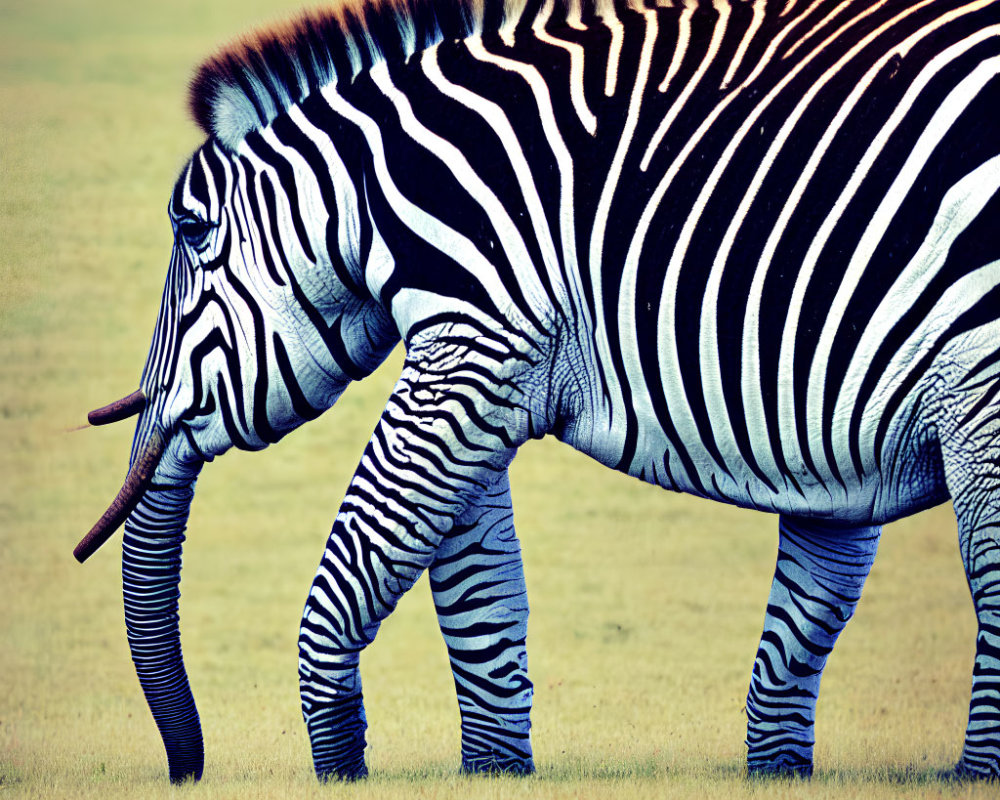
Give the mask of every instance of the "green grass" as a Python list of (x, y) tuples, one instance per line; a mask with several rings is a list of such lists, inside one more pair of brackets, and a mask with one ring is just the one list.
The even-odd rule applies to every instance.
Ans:
[(817, 775), (811, 783), (748, 782), (742, 777), (743, 702), (773, 565), (775, 519), (664, 493), (604, 469), (553, 442), (530, 444), (516, 461), (511, 476), (532, 604), (529, 649), (536, 690), (534, 738), (539, 774), (531, 779), (469, 779), (458, 776), (458, 723), (450, 675), (424, 580), (402, 603), (362, 662), (370, 719), (370, 781), (352, 787), (316, 785), (298, 707), (295, 640), (301, 607), (343, 490), (398, 370), (399, 359), (348, 393), (335, 410), (263, 454), (231, 454), (204, 470), (193, 512), (183, 582), (182, 621), (186, 658), (206, 734), (206, 779), (196, 787), (169, 787), (162, 748), (132, 671), (124, 635), (116, 543), (79, 567), (70, 551), (116, 491), (125, 469), (131, 433), (128, 426), (66, 433), (89, 410), (136, 388), (154, 320), (171, 243), (164, 209), (175, 174), (201, 138), (183, 110), (186, 80), (198, 60), (232, 35), (293, 6), (274, 2), (48, 2), (0, 5), (0, 631), (0, 797), (603, 797), (990, 797), (997, 787), (942, 784), (934, 774), (957, 759), (966, 717), (975, 625), (947, 507), (889, 527), (857, 617), (843, 636), (825, 677), (817, 734)]

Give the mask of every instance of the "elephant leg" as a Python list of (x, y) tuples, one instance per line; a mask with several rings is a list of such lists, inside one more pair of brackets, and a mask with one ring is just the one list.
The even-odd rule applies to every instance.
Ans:
[(766, 612), (764, 629), (753, 669), (746, 707), (748, 719), (748, 773), (753, 774), (789, 774), (808, 776), (812, 774), (815, 712), (822, 670), (839, 634), (853, 614), (877, 549), (881, 527), (842, 528), (814, 520), (781, 517), (779, 523), (780, 537), (777, 563)]
[[(497, 405), (501, 399), (519, 399), (509, 381), (493, 387), (487, 374), (463, 371), (471, 354), (452, 325), (450, 340), (441, 343), (428, 331), (425, 340), (411, 341), (403, 373), (373, 434), (341, 505), (305, 607), (300, 634), (299, 671), (303, 712), (311, 740), (315, 770), (320, 778), (352, 779), (364, 776), (365, 719), (358, 666), (361, 651), (373, 640), (380, 624), (423, 571), (433, 563), (444, 540), (464, 514), (493, 486), (506, 482), (507, 466), (529, 430), (517, 405)], [(442, 585), (438, 593), (443, 605), (455, 601)], [(449, 571), (443, 559), (439, 573), (443, 582)], [(519, 604), (523, 606), (523, 582), (519, 584)]]
[(505, 471), (466, 511), (440, 545), (429, 575), (440, 628), (446, 643), (453, 672), (461, 718), (463, 771), (478, 773), (502, 772), (526, 774), (534, 771), (530, 738), (530, 711), (533, 689), (527, 674), (526, 642), (528, 603), (519, 543), (515, 534), (508, 477)]
[(304, 609), (299, 638), (299, 679), (303, 713), (311, 743), (315, 770), (319, 778), (352, 780), (368, 775), (364, 759), (366, 721), (363, 703), (359, 664), (360, 652), (373, 641), (380, 624), (433, 559), (434, 541), (391, 541), (368, 530), (362, 514), (341, 512), (336, 521)]
[(959, 545), (978, 623), (969, 717), (963, 750), (955, 772), (962, 777), (1000, 778), (1000, 407), (996, 402), (999, 386), (985, 386), (979, 394), (980, 400), (957, 419), (959, 423), (955, 430), (941, 439), (945, 472), (958, 523)]

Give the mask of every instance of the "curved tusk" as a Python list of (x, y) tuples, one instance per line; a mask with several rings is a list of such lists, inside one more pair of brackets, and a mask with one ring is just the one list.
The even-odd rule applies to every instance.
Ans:
[(149, 485), (164, 451), (164, 443), (161, 435), (154, 431), (149, 441), (139, 455), (127, 474), (123, 486), (114, 500), (99, 520), (72, 552), (81, 564), (108, 540), (124, 522), (138, 504)]
[(92, 411), (88, 415), (88, 420), (91, 425), (103, 425), (119, 421), (142, 412), (146, 405), (146, 397), (140, 389), (125, 397), (110, 404)]

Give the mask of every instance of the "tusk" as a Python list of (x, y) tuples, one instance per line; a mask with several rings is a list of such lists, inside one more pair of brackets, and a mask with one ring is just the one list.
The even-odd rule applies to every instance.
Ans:
[(102, 425), (120, 421), (143, 411), (146, 405), (146, 398), (140, 389), (125, 397), (106, 406), (91, 411), (88, 415), (88, 420), (91, 425)]
[(72, 552), (79, 562), (83, 562), (108, 540), (124, 522), (137, 505), (150, 484), (156, 468), (163, 454), (164, 444), (160, 434), (155, 430), (145, 448), (140, 452), (126, 477), (122, 488), (108, 509)]

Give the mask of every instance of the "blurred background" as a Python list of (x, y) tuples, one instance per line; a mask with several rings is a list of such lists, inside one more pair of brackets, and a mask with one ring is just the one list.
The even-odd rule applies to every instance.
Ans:
[[(131, 424), (70, 432), (92, 410), (137, 388), (172, 246), (165, 208), (175, 177), (202, 137), (186, 113), (186, 84), (199, 61), (243, 30), (289, 16), (300, 4), (270, 0), (151, 4), (118, 0), (2, 0), (0, 15), (0, 796), (168, 796), (164, 753), (129, 660), (120, 601), (119, 536), (81, 567), (70, 552), (115, 495), (127, 468)], [(607, 470), (551, 440), (525, 446), (512, 468), (515, 510), (532, 604), (528, 654), (535, 683), (534, 740), (540, 777), (526, 782), (459, 779), (459, 716), (425, 578), (401, 604), (363, 660), (373, 781), (350, 792), (391, 796), (409, 785), (423, 794), (570, 796), (691, 794), (803, 795), (807, 786), (745, 785), (740, 775), (746, 719), (742, 709), (776, 554), (776, 518), (665, 493)], [(204, 469), (191, 518), (182, 584), (181, 623), (189, 672), (207, 740), (204, 796), (302, 796), (332, 789), (315, 785), (297, 692), (296, 639), (301, 609), (339, 501), (400, 367), (398, 352), (378, 374), (351, 389), (332, 411), (263, 453), (231, 453)], [(929, 775), (957, 760), (966, 719), (975, 627), (949, 506), (888, 527), (862, 603), (827, 667), (817, 729), (817, 774), (808, 796), (973, 792), (936, 784)]]

